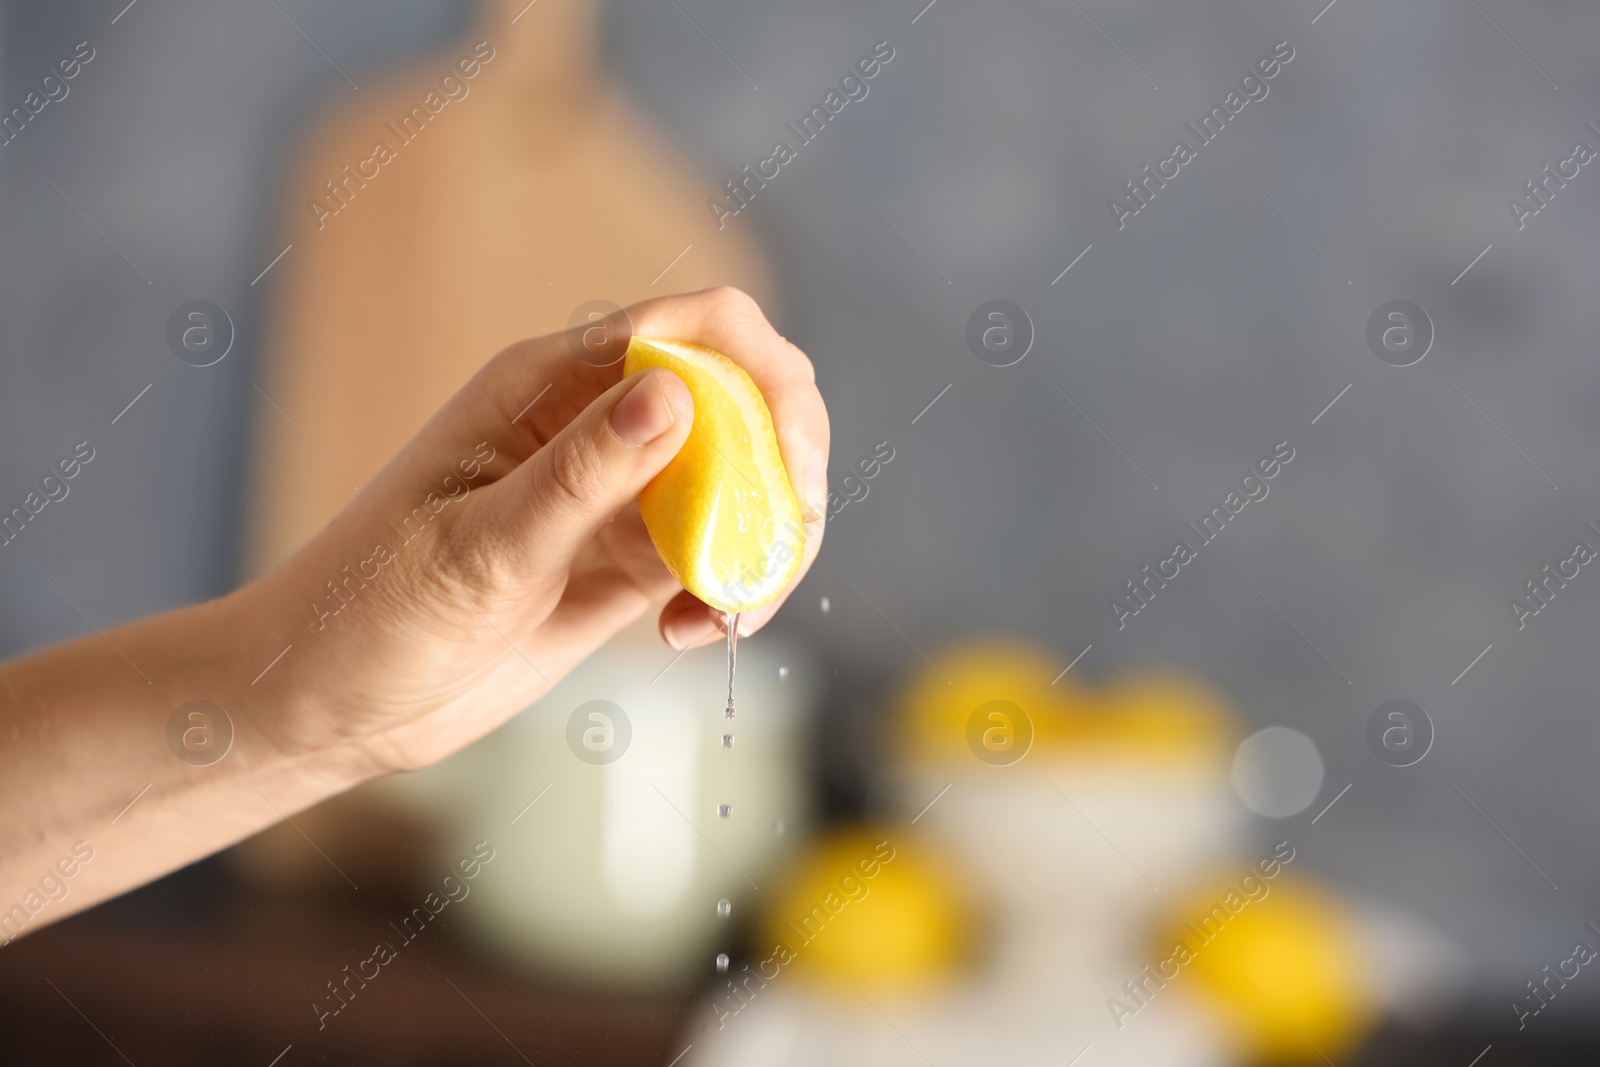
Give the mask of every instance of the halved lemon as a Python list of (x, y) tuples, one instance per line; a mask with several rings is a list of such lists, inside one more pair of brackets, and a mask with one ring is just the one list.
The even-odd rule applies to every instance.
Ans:
[(801, 565), (806, 541), (800, 504), (783, 463), (770, 414), (761, 393), (745, 371), (723, 354), (704, 346), (674, 339), (631, 338), (624, 366), (625, 375), (657, 367), (672, 371), (686, 383), (694, 402), (693, 429), (679, 452), (639, 495), (641, 513), (657, 551), (674, 577), (689, 591), (710, 606), (729, 613), (749, 612), (771, 601), (789, 584)]

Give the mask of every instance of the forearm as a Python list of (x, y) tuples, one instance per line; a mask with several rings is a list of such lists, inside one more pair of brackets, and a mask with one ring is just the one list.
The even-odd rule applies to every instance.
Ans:
[[(283, 645), (241, 594), (115, 628), (0, 666), (0, 901), (0, 943), (64, 916), (185, 865), (357, 783), (368, 774), (360, 757), (347, 750), (283, 753), (263, 729), (273, 716), (307, 711), (273, 704), (308, 697), (250, 684)], [(225, 753), (169, 746), (168, 726), (179, 707), (193, 700), (206, 700), (225, 711), (233, 735)], [(182, 715), (181, 729), (192, 728), (191, 743), (204, 742), (207, 727)], [(212, 743), (227, 734), (227, 725), (214, 715)], [(15, 903), (28, 912), (26, 925), (11, 910)]]

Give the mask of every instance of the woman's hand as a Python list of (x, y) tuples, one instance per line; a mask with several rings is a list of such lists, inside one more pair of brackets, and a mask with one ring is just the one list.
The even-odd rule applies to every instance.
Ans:
[[(621, 378), (627, 330), (611, 320), (598, 329), (614, 331), (603, 345), (574, 332), (517, 343), (494, 357), (320, 535), (285, 564), (230, 598), (261, 636), (252, 662), (264, 662), (287, 644), (293, 647), (251, 693), (252, 704), (282, 698), (276, 715), (256, 719), (268, 743), (287, 755), (338, 745), (370, 759), (373, 772), (427, 765), (487, 733), (542, 694), (567, 671), (648, 609), (660, 608), (660, 633), (676, 649), (703, 644), (722, 636), (721, 616), (682, 589), (663, 567), (643, 526), (635, 498), (693, 432), (693, 403), (683, 382), (664, 369)], [(699, 342), (727, 354), (750, 374), (769, 404), (787, 469), (810, 519), (802, 577), (820, 548), (829, 438), (827, 415), (808, 358), (774, 331), (751, 299), (735, 289), (718, 289), (648, 301), (627, 310), (633, 333)], [(753, 633), (775, 612), (782, 599), (741, 618), (741, 634)]]
[[(540, 696), (567, 671), (642, 613), (659, 607), (662, 636), (679, 648), (706, 643), (721, 634), (713, 614), (669, 577), (644, 529), (634, 498), (694, 431), (691, 396), (677, 377), (659, 369), (621, 380), (625, 336), (589, 349), (568, 333), (520, 343), (497, 355), (318, 536), (277, 569), (223, 599), (136, 621), (0, 665), (0, 943), (188, 863), (378, 774), (432, 763), (485, 734)], [(775, 333), (751, 299), (733, 289), (646, 301), (628, 310), (635, 333), (706, 343), (746, 368), (768, 401), (789, 475), (816, 518), (807, 530), (806, 568), (819, 550), (829, 426), (807, 357)], [(214, 748), (199, 753), (185, 746), (195, 700), (211, 704)], [(37, 889), (67, 854), (84, 857), (69, 894), (45, 898)], [(758, 629), (777, 603), (743, 617), (741, 632)]]

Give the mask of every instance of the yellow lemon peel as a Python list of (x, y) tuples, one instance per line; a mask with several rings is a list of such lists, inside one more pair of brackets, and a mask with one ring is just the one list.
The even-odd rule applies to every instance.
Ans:
[[(1174, 911), (1166, 937), (1156, 939), (1154, 947), (1168, 951), (1185, 944), (1191, 952), (1181, 970), (1194, 992), (1204, 998), (1214, 1013), (1258, 1060), (1283, 1064), (1317, 1063), (1349, 1053), (1368, 1031), (1375, 1011), (1354, 923), (1334, 897), (1306, 881), (1284, 876), (1273, 881), (1257, 878), (1259, 898), (1244, 899), (1237, 891), (1191, 895)], [(1198, 937), (1196, 925), (1212, 917), (1203, 935)], [(1218, 917), (1227, 919), (1217, 933)]]
[(1012, 702), (1027, 715), (1033, 748), (1026, 759), (1073, 754), (1210, 761), (1225, 759), (1236, 739), (1235, 719), (1224, 700), (1200, 681), (1173, 672), (1132, 674), (1103, 688), (1078, 685), (1052, 656), (1017, 639), (993, 638), (973, 641), (937, 654), (938, 669), (924, 669), (913, 676), (901, 692), (899, 726), (903, 751), (914, 757), (961, 761), (970, 760), (968, 726), (975, 709), (997, 699)]
[(835, 988), (849, 996), (851, 983), (859, 989), (910, 992), (941, 985), (960, 973), (969, 961), (973, 935), (965, 894), (952, 872), (935, 851), (908, 841), (900, 830), (865, 827), (836, 831), (812, 845), (791, 869), (764, 912), (757, 948), (758, 966), (769, 979), (775, 967), (801, 975), (811, 983)]
[(771, 415), (759, 390), (743, 368), (711, 348), (683, 341), (633, 337), (630, 342), (623, 371), (627, 374), (660, 367), (671, 371), (684, 381), (694, 402), (693, 429), (677, 455), (642, 491), (638, 500), (645, 525), (662, 560), (683, 587), (713, 608), (730, 613), (749, 612), (773, 600), (794, 578), (803, 560), (806, 536), (800, 504), (783, 463)]

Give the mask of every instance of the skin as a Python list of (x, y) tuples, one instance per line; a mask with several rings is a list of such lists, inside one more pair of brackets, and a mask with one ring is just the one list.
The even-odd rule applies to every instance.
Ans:
[[(676, 453), (692, 429), (693, 403), (681, 379), (661, 369), (622, 378), (621, 362), (577, 358), (570, 334), (520, 341), (495, 356), (319, 534), (282, 565), (221, 599), (135, 622), (0, 665), (0, 910), (21, 897), (80, 840), (95, 852), (72, 879), (70, 895), (31, 915), (28, 932), (223, 848), (299, 810), (383, 774), (430, 765), (491, 731), (546, 692), (565, 673), (642, 614), (656, 610), (663, 639), (677, 649), (721, 639), (721, 617), (672, 580), (649, 540), (635, 503), (638, 492)], [(748, 295), (724, 288), (651, 300), (626, 309), (635, 334), (697, 341), (725, 353), (752, 375), (773, 416), (784, 461), (810, 519), (802, 578), (820, 548), (830, 426), (809, 359), (775, 332)], [(399, 538), (388, 524), (407, 516), (486, 440), (495, 454), (435, 516), (342, 610), (319, 621), (309, 603), (332, 604), (325, 585)], [(166, 745), (167, 720), (179, 705), (200, 698), (226, 709), (236, 732), (227, 756), (204, 768), (182, 763)], [(760, 629), (794, 587), (741, 619), (741, 635)]]

